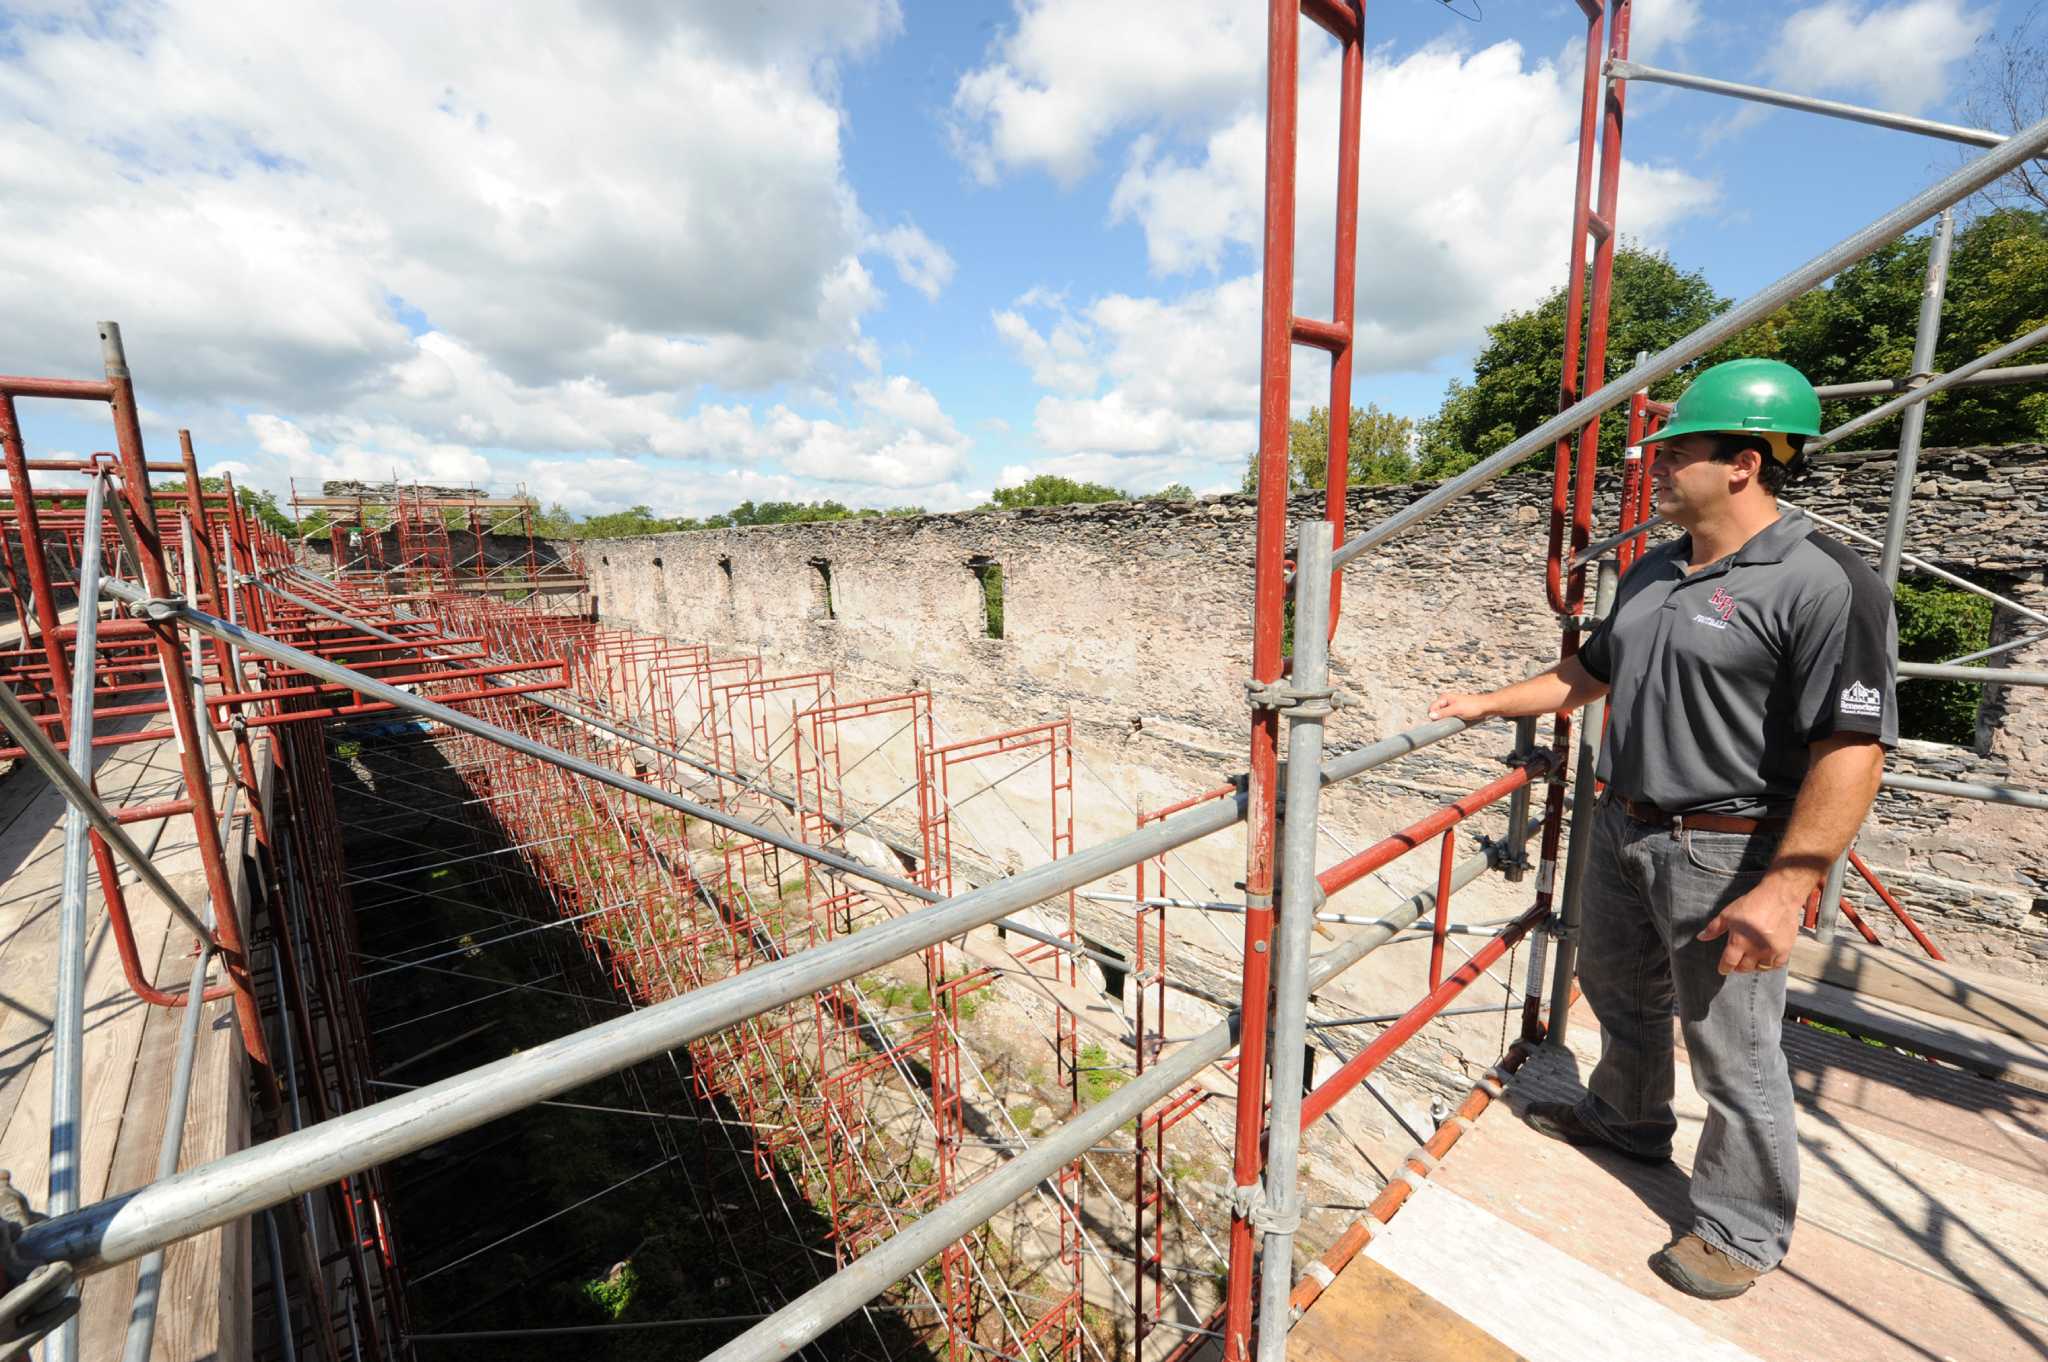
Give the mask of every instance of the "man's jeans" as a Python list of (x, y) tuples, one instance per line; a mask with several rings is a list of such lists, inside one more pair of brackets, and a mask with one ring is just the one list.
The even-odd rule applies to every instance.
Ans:
[(1721, 909), (1756, 885), (1776, 850), (1776, 832), (1749, 834), (1684, 830), (1636, 822), (1610, 800), (1601, 801), (1584, 878), (1578, 972), (1585, 997), (1602, 1025), (1602, 1050), (1579, 1113), (1618, 1144), (1640, 1153), (1668, 1151), (1675, 1130), (1673, 1010), (1679, 1015), (1696, 1087), (1709, 1106), (1691, 1177), (1694, 1232), (1738, 1261), (1761, 1270), (1776, 1267), (1786, 1251), (1796, 1210), (1798, 1170), (1793, 1094), (1781, 1040), (1786, 972), (1719, 974), (1726, 937), (1702, 943), (1696, 936)]

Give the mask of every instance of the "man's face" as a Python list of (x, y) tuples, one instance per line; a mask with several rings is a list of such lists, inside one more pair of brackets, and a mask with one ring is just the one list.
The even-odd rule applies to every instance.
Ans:
[(1719, 438), (1712, 434), (1702, 433), (1675, 437), (1661, 444), (1651, 471), (1656, 512), (1667, 521), (1688, 529), (1726, 504), (1732, 494), (1731, 479), (1739, 472), (1740, 464), (1713, 461)]

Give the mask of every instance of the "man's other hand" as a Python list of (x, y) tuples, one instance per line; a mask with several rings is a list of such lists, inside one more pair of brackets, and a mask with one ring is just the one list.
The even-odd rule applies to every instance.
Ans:
[(1493, 716), (1492, 695), (1449, 692), (1440, 695), (1431, 705), (1427, 715), (1430, 720), (1453, 718), (1476, 722)]
[(1735, 900), (1714, 917), (1697, 936), (1703, 942), (1727, 937), (1718, 968), (1722, 975), (1740, 972), (1766, 972), (1784, 967), (1788, 963), (1801, 921), (1803, 904), (1789, 903), (1766, 884)]

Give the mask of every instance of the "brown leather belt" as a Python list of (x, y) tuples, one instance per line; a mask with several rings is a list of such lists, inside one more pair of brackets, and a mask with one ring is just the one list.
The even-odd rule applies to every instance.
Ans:
[(1747, 834), (1765, 830), (1781, 830), (1788, 820), (1784, 818), (1758, 819), (1711, 813), (1674, 814), (1652, 804), (1615, 796), (1615, 803), (1632, 819), (1638, 822), (1686, 829)]

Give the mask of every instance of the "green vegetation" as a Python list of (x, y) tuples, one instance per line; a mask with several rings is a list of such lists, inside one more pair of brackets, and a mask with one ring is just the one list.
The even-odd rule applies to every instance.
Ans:
[[(239, 485), (236, 489), (236, 501), (265, 528), (274, 532), (290, 534), (295, 531), (294, 520), (278, 506), (274, 493)], [(216, 476), (201, 476), (200, 491), (210, 493), (224, 492), (227, 487), (226, 479)], [(181, 478), (154, 484), (154, 491), (161, 493), (183, 492), (186, 485)]]
[[(1698, 369), (1738, 356), (1764, 356), (1788, 362), (1822, 385), (1907, 372), (1932, 238), (1925, 232), (1889, 245), (1651, 388), (1653, 398), (1673, 400)], [(1417, 472), (1427, 478), (1449, 477), (1555, 414), (1566, 316), (1562, 287), (1531, 310), (1511, 312), (1490, 329), (1468, 380), (1452, 380), (1438, 412), (1416, 427)], [(1957, 232), (1935, 369), (1948, 370), (2034, 327), (2048, 314), (2048, 211), (2007, 206), (1976, 217)], [(1616, 253), (1606, 379), (1625, 373), (1638, 351), (1657, 351), (1731, 306), (1700, 272), (1684, 270), (1664, 255), (1624, 244)], [(2023, 386), (1957, 390), (1929, 401), (1924, 439), (1929, 448), (1993, 444), (2048, 438), (2048, 388)], [(1991, 616), (1988, 602), (1946, 588), (1901, 583), (1896, 598), (1902, 660), (1940, 661), (1988, 646)], [(1900, 725), (1906, 736), (1965, 745), (1973, 742), (1979, 688), (1968, 684), (1915, 681), (1900, 687)], [(1327, 449), (1326, 413), (1295, 423), (1296, 486), (1311, 485), (1301, 464)], [(1622, 414), (1610, 413), (1601, 424), (1602, 459), (1618, 459), (1624, 431)], [(1897, 421), (1869, 429), (1849, 443), (1880, 451), (1896, 445)], [(1870, 406), (1868, 400), (1825, 403), (1822, 426), (1831, 428)], [(1359, 442), (1354, 421), (1353, 478), (1364, 481)], [(1548, 465), (1547, 452), (1530, 462)]]
[[(1561, 286), (1530, 311), (1512, 311), (1488, 330), (1488, 341), (1475, 358), (1471, 381), (1452, 380), (1437, 415), (1419, 423), (1419, 463), (1422, 476), (1438, 479), (1461, 471), (1557, 413), (1566, 318), (1566, 290)], [(1731, 301), (1717, 293), (1700, 272), (1680, 270), (1667, 256), (1624, 244), (1614, 258), (1607, 371), (1610, 377), (1630, 368), (1638, 351), (1657, 352), (1727, 309)], [(1673, 400), (1697, 368), (1750, 351), (1732, 345), (1650, 388), (1653, 398)], [(1610, 458), (1618, 455), (1626, 417), (1612, 412), (1602, 422), (1600, 447)]]
[[(1901, 579), (1895, 593), (1901, 660), (1937, 663), (1985, 648), (1990, 642), (1992, 607), (1987, 599), (1935, 583), (1923, 586)], [(1912, 680), (1899, 685), (1899, 726), (1903, 736), (1961, 745), (1974, 744), (1981, 687), (1973, 683)]]
[(606, 1277), (589, 1280), (582, 1284), (582, 1294), (611, 1320), (618, 1320), (631, 1305), (639, 1284), (637, 1272), (631, 1260), (621, 1263)]
[(534, 515), (535, 534), (552, 538), (585, 539), (627, 537), (661, 533), (766, 525), (925, 514), (923, 506), (903, 506), (883, 510), (849, 507), (832, 500), (813, 502), (755, 502), (749, 499), (725, 513), (702, 518), (657, 516), (648, 505), (636, 505), (625, 510), (578, 518), (557, 503)]
[(978, 562), (971, 566), (982, 588), (984, 601), (986, 637), (1001, 640), (1004, 636), (1003, 572), (1000, 564), (992, 562)]
[(1101, 1101), (1130, 1080), (1130, 1075), (1120, 1069), (1112, 1068), (1106, 1050), (1099, 1042), (1091, 1042), (1079, 1051), (1078, 1063), (1081, 1092), (1084, 1102), (1091, 1104)]
[(1053, 474), (1040, 474), (1017, 486), (995, 489), (991, 500), (977, 509), (1001, 510), (1133, 499), (1128, 493), (1102, 484), (1076, 481)]
[[(1418, 474), (1413, 452), (1418, 432), (1414, 420), (1383, 411), (1375, 404), (1369, 403), (1349, 412), (1347, 452), (1348, 483), (1352, 485), (1380, 485), (1412, 481)], [(1329, 453), (1329, 408), (1314, 407), (1306, 419), (1292, 421), (1289, 430), (1289, 491), (1320, 489), (1327, 484)], [(1258, 480), (1257, 451), (1249, 457), (1242, 485), (1245, 492), (1256, 492)]]
[[(1739, 355), (1778, 358), (1799, 368), (1817, 385), (1905, 373), (1910, 361), (1931, 236), (1923, 233), (1889, 245), (1651, 388), (1653, 398), (1672, 400), (1697, 370)], [(1455, 474), (1556, 413), (1566, 315), (1566, 293), (1561, 287), (1531, 310), (1511, 312), (1490, 329), (1468, 380), (1452, 380), (1438, 413), (1417, 427), (1420, 474), (1433, 479)], [(2034, 327), (2048, 312), (2048, 212), (2006, 207), (1971, 220), (1957, 234), (1935, 368), (1945, 371)], [(1731, 306), (1700, 272), (1682, 269), (1663, 254), (1624, 244), (1615, 255), (1610, 337), (1604, 381), (1625, 373), (1640, 350), (1654, 353)], [(2036, 386), (1958, 390), (1929, 401), (1925, 443), (1937, 447), (2036, 439), (2048, 434), (2048, 392)], [(1602, 422), (1599, 448), (1610, 461), (1620, 454), (1624, 417), (1612, 412)], [(1898, 437), (1897, 422), (1866, 430), (1854, 444), (1882, 450)], [(1835, 425), (1868, 406), (1868, 401), (1827, 403), (1823, 425)]]

